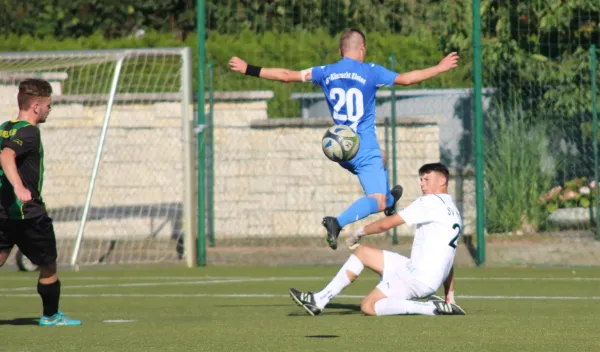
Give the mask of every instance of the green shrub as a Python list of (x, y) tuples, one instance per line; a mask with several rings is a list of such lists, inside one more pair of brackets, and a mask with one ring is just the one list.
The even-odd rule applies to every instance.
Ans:
[[(290, 99), (291, 92), (319, 92), (318, 88), (310, 84), (288, 84), (266, 81), (233, 73), (229, 69), (227, 64), (231, 56), (238, 56), (254, 64), (269, 67), (284, 67), (298, 70), (339, 60), (337, 50), (338, 40), (337, 35), (330, 35), (324, 31), (283, 33), (268, 32), (259, 37), (247, 30), (235, 35), (209, 33), (206, 42), (206, 59), (214, 61), (214, 89), (218, 91), (273, 90), (276, 96), (269, 102), (268, 113), (270, 117), (299, 117), (300, 107), (298, 102)], [(107, 40), (100, 32), (88, 37), (72, 38), (61, 40), (49, 37), (41, 39), (24, 36), (10, 35), (0, 40), (0, 51), (32, 51), (140, 48), (175, 47), (190, 46), (193, 52), (194, 72), (198, 66), (196, 60), (197, 48), (196, 35), (190, 35), (183, 42), (170, 34), (148, 32), (142, 39), (126, 38)], [(437, 38), (423, 34), (410, 36), (395, 34), (388, 35), (374, 32), (369, 35), (367, 60), (389, 67), (390, 54), (395, 53), (395, 70), (399, 72), (418, 69), (437, 64), (445, 54), (437, 48)], [(411, 88), (449, 88), (471, 86), (466, 66)], [(195, 88), (197, 76), (193, 76)]]
[(485, 180), (487, 188), (486, 201), (486, 224), (488, 232), (493, 233), (513, 232), (518, 230), (529, 231), (535, 231), (542, 227), (547, 214), (539, 205), (539, 198), (541, 194), (549, 189), (553, 181), (555, 165), (552, 164), (548, 149), (548, 141), (547, 130), (542, 120), (536, 125), (532, 125), (525, 120), (523, 111), (518, 107), (497, 106), (486, 118), (486, 125), (489, 129), (486, 133), (485, 174)]

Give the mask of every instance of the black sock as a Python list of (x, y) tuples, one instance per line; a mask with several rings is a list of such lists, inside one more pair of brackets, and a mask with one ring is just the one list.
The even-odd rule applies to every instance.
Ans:
[(57, 313), (58, 311), (61, 284), (59, 280), (51, 284), (41, 284), (38, 280), (37, 290), (42, 299), (43, 307), (43, 315), (49, 317)]

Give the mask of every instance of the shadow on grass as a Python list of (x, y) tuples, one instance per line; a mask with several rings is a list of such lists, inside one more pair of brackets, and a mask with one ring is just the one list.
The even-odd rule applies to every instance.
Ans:
[(14, 318), (16, 319), (8, 320), (0, 320), (0, 326), (3, 325), (14, 325), (18, 326), (31, 325), (38, 325), (39, 323), (39, 318)]
[[(362, 314), (361, 310), (360, 305), (352, 304), (329, 303), (326, 307), (326, 311), (321, 315), (343, 315)], [(300, 316), (310, 317), (309, 313), (303, 312), (294, 312), (287, 315), (291, 317)]]

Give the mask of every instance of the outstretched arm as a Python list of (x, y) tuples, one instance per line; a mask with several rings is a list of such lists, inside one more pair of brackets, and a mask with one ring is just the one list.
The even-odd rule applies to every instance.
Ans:
[(395, 85), (406, 85), (404, 86), (415, 84), (431, 78), (448, 71), (458, 66), (459, 57), (456, 52), (452, 52), (443, 59), (436, 65), (425, 69), (406, 72), (397, 75), (394, 81)]
[(254, 76), (264, 79), (285, 82), (303, 82), (310, 81), (312, 77), (311, 69), (301, 71), (297, 71), (281, 68), (264, 68), (250, 65), (243, 60), (237, 57), (232, 57), (229, 62), (229, 66), (233, 71), (242, 73), (242, 74)]
[(350, 250), (354, 250), (359, 244), (361, 238), (367, 235), (378, 234), (386, 231), (393, 228), (401, 225), (405, 223), (404, 219), (400, 215), (396, 213), (396, 214), (378, 220), (374, 222), (369, 224), (364, 227), (357, 230), (351, 235), (346, 239), (346, 243)]
[(396, 213), (397, 214), (380, 219), (365, 226), (364, 229), (365, 235), (378, 234), (384, 232), (401, 225), (405, 223), (404, 219), (400, 215)]

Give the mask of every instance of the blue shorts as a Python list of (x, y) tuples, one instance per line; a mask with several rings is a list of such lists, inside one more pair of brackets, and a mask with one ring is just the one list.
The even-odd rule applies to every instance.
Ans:
[(387, 184), (388, 184), (387, 180), (388, 176), (383, 164), (382, 152), (380, 148), (372, 149), (363, 149), (361, 148), (355, 157), (349, 161), (340, 163), (341, 166), (354, 174), (358, 176), (360, 182), (366, 195), (379, 194), (386, 194), (389, 192)]

